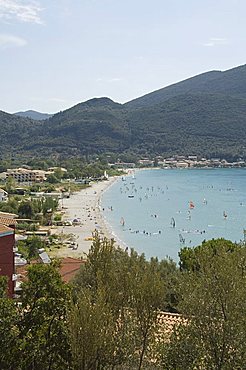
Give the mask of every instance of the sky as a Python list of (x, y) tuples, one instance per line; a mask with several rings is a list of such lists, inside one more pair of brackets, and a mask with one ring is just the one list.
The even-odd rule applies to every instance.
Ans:
[(43, 112), (54, 113), (68, 108), (78, 103), (94, 97), (106, 96), (117, 102), (122, 103), (195, 75), (212, 70), (226, 70), (246, 63), (246, 0), (0, 0), (0, 110), (11, 113), (31, 109)]

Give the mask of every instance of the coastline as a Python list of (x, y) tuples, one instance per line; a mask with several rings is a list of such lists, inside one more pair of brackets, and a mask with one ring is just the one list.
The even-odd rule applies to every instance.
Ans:
[(76, 219), (80, 222), (73, 226), (60, 226), (55, 229), (60, 234), (69, 235), (73, 234), (76, 247), (76, 250), (68, 246), (65, 246), (60, 249), (58, 249), (53, 253), (55, 257), (62, 258), (66, 257), (81, 258), (86, 258), (92, 243), (91, 237), (93, 232), (96, 230), (102, 235), (110, 239), (115, 239), (118, 245), (120, 243), (113, 234), (102, 213), (101, 206), (101, 195), (107, 190), (116, 182), (119, 177), (115, 176), (103, 181), (94, 183), (89, 187), (81, 190), (71, 195), (71, 197), (62, 201), (62, 208), (64, 213), (62, 217), (63, 221), (71, 221)]
[[(92, 244), (92, 232), (98, 230), (99, 234), (115, 241), (115, 245), (123, 249), (137, 248), (148, 256), (150, 252), (150, 243), (154, 253), (159, 254), (155, 250), (158, 245), (157, 238), (143, 238), (141, 231), (138, 236), (138, 240), (141, 239), (141, 246), (137, 245), (136, 239), (128, 238), (126, 242), (121, 239), (121, 233), (117, 234), (117, 221), (123, 215), (117, 211), (117, 205), (112, 203), (114, 210), (112, 214), (108, 213), (111, 203), (102, 201), (102, 195), (116, 182), (121, 180), (121, 176), (111, 177), (108, 181), (102, 181), (98, 183), (92, 183), (90, 187), (79, 191), (71, 195), (71, 198), (62, 200), (64, 204), (63, 213), (63, 220), (73, 221), (75, 217), (79, 219), (79, 223), (74, 226), (57, 227), (52, 233), (58, 234), (74, 235), (74, 247), (65, 241), (64, 247), (51, 250), (51, 256), (58, 257), (63, 257), (86, 258)], [(166, 213), (161, 215), (161, 211), (155, 210), (158, 214), (160, 222), (159, 226), (153, 226), (153, 230), (146, 229), (145, 225), (149, 225), (149, 220), (145, 218), (144, 225), (134, 227), (134, 219), (130, 225), (135, 230), (147, 230), (154, 233), (156, 232), (155, 228), (162, 231), (161, 236), (159, 236), (160, 242), (165, 243), (165, 255), (161, 254), (159, 258), (165, 258), (166, 254), (175, 259), (178, 257), (174, 253), (179, 242), (180, 237), (178, 233), (187, 233), (188, 246), (198, 245), (201, 242), (196, 233), (191, 232), (197, 229), (206, 230), (206, 239), (216, 237), (213, 231), (214, 225), (218, 223), (217, 231), (218, 237), (222, 237), (221, 231), (222, 227), (226, 233), (225, 227), (229, 222), (233, 224), (233, 217), (226, 223), (218, 216), (215, 221), (210, 221), (211, 215), (204, 217), (210, 220), (201, 225), (199, 223), (199, 214), (206, 213), (206, 209), (200, 204), (202, 202), (200, 192), (197, 197), (197, 199), (193, 196), (192, 200), (196, 201), (196, 216), (193, 221), (196, 225), (187, 225), (186, 209), (182, 210), (177, 217), (179, 226), (176, 231), (172, 229), (171, 233), (176, 235), (174, 244), (172, 235), (170, 235), (170, 218), (174, 216), (173, 210), (169, 210), (171, 215), (166, 217)], [(211, 196), (217, 191), (221, 191), (218, 195), (223, 193), (223, 185), (219, 184), (217, 189), (209, 183), (204, 187), (204, 182), (202, 185), (202, 191), (207, 193), (202, 196), (209, 200), (209, 205), (207, 209), (213, 204)], [(181, 203), (176, 207), (178, 211), (181, 204), (186, 204), (186, 199), (181, 199)], [(188, 175), (194, 171), (182, 171), (186, 178)], [(125, 172), (126, 177), (137, 170)], [(233, 215), (234, 211), (227, 207), (229, 214)], [(170, 244), (172, 248), (166, 252), (166, 245), (169, 249)], [(242, 199), (238, 199), (238, 204), (242, 204)], [(175, 177), (181, 172), (177, 171)], [(230, 190), (225, 188), (225, 192)], [(190, 198), (190, 188), (189, 190), (189, 200)], [(232, 237), (228, 235), (228, 240)], [(169, 203), (165, 203), (167, 207)], [(167, 244), (168, 237), (170, 239)], [(107, 199), (110, 198), (110, 193)]]

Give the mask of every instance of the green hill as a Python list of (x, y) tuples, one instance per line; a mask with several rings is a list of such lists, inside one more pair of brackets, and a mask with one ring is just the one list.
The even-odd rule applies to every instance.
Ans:
[(126, 118), (126, 113), (122, 105), (118, 104), (107, 98), (102, 98), (98, 99), (92, 99), (84, 103), (81, 103), (67, 110), (56, 114), (48, 120), (43, 122), (38, 128), (36, 137), (25, 145), (24, 150), (27, 151), (37, 150), (41, 153), (50, 153), (54, 152), (61, 153), (65, 153), (68, 155), (91, 154), (105, 152), (105, 151), (122, 152), (127, 148), (130, 137), (130, 133)]
[(21, 152), (22, 148), (26, 141), (32, 140), (33, 137), (35, 137), (40, 123), (39, 121), (32, 121), (31, 119), (19, 117), (13, 114), (9, 114), (2, 111), (0, 111), (0, 128), (1, 126), (0, 135), (0, 154), (4, 156), (7, 152), (11, 154)]
[(210, 157), (223, 157), (227, 159), (233, 159), (246, 156), (246, 65), (223, 72), (214, 71), (205, 73), (152, 93), (123, 105), (114, 102), (107, 98), (95, 98), (59, 113), (44, 121), (36, 121), (0, 112), (0, 139), (1, 143), (0, 152), (2, 156), (7, 153), (18, 153), (39, 156), (56, 155), (69, 156), (85, 154), (96, 154), (106, 152), (124, 153), (128, 152), (140, 155), (152, 155), (195, 154)]
[(246, 98), (246, 64), (223, 72), (219, 71), (215, 71), (207, 72), (180, 82), (158, 90), (139, 98), (133, 100), (127, 103), (126, 106), (132, 108), (140, 108), (161, 103), (173, 97), (187, 93), (204, 93), (215, 94), (232, 95)]
[(194, 89), (200, 89), (203, 84), (209, 81), (216, 79), (220, 76), (222, 72), (218, 71), (210, 71), (212, 72), (207, 72), (187, 79), (183, 81), (173, 84), (169, 86), (150, 93), (126, 103), (125, 106), (129, 108), (144, 108), (152, 105), (159, 104), (165, 101), (178, 95), (182, 95), (183, 94), (188, 93)]
[(150, 107), (144, 109), (132, 110), (128, 117), (131, 124), (131, 131), (133, 139), (132, 144), (135, 148), (143, 148), (143, 143), (147, 152), (170, 155), (175, 154), (195, 154), (210, 157), (225, 157), (229, 159), (245, 156), (246, 124), (246, 99), (242, 99), (209, 94), (187, 94), (175, 97), (161, 104)]

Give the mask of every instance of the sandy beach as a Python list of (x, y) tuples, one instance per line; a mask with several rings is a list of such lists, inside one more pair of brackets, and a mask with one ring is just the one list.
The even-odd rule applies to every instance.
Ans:
[(56, 251), (56, 257), (85, 257), (91, 247), (92, 241), (86, 239), (91, 237), (93, 231), (98, 230), (103, 235), (109, 238), (113, 238), (109, 228), (107, 228), (104, 218), (100, 210), (100, 198), (103, 192), (111, 186), (119, 177), (110, 177), (107, 181), (103, 181), (96, 183), (92, 183), (91, 186), (76, 193), (73, 193), (70, 198), (62, 200), (62, 207), (64, 213), (63, 217), (63, 221), (73, 221), (74, 219), (78, 220), (78, 224), (74, 226), (65, 226), (57, 228), (59, 234), (73, 234), (76, 247), (76, 249), (67, 246)]

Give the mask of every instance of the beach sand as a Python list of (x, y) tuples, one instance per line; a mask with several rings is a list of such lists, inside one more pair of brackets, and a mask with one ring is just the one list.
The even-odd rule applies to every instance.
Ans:
[(97, 230), (106, 237), (111, 239), (113, 237), (109, 229), (106, 225), (104, 218), (100, 210), (100, 198), (103, 192), (111, 186), (116, 181), (118, 177), (111, 177), (106, 181), (101, 181), (96, 183), (92, 183), (91, 186), (76, 193), (72, 194), (70, 198), (62, 200), (62, 208), (64, 212), (63, 221), (72, 221), (76, 218), (79, 222), (79, 224), (74, 226), (68, 226), (58, 227), (53, 232), (64, 235), (69, 234), (74, 234), (74, 240), (77, 250), (67, 246), (64, 247), (55, 251), (55, 256), (59, 258), (66, 257), (72, 257), (77, 258), (81, 257), (85, 258), (92, 244), (92, 240), (85, 240), (86, 238), (91, 237), (93, 231)]

